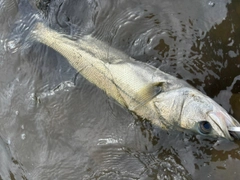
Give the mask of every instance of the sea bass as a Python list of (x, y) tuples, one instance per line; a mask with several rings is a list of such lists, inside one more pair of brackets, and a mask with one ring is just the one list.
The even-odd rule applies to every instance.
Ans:
[(240, 135), (236, 133), (231, 133), (231, 129), (240, 127), (239, 122), (229, 115), (223, 108), (210, 98), (195, 89), (183, 81), (163, 72), (152, 66), (135, 60), (122, 52), (95, 38), (89, 35), (83, 37), (78, 40), (74, 40), (69, 36), (60, 33), (47, 27), (42, 23), (36, 23), (29, 36), (32, 39), (48, 46), (55, 50), (65, 57), (68, 61), (82, 76), (102, 90), (109, 96), (116, 100), (122, 106), (126, 108), (140, 117), (148, 120), (155, 125), (167, 130), (173, 128), (180, 130), (189, 130), (195, 133), (211, 137), (221, 137), (230, 140), (237, 138), (239, 139)]

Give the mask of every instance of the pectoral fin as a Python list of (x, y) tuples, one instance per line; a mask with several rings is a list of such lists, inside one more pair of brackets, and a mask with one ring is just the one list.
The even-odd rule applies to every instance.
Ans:
[(147, 85), (143, 88), (139, 90), (137, 94), (132, 98), (132, 102), (130, 104), (130, 108), (132, 105), (132, 108), (131, 108), (133, 111), (143, 106), (151, 100), (156, 96), (162, 92), (164, 87), (164, 82), (158, 82), (154, 83)]

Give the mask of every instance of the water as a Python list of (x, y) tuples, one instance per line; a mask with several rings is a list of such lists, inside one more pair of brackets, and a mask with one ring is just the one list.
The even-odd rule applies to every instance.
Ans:
[[(150, 1), (144, 0), (118, 0), (114, 1), (106, 0), (67, 1), (59, 0), (18, 0), (0, 0), (1, 43), (0, 50), (0, 153), (0, 179), (133, 179), (142, 179), (146, 180), (167, 179), (237, 179), (239, 175), (240, 155), (239, 142), (229, 142), (222, 140), (206, 139), (202, 137), (180, 132), (165, 132), (153, 126), (149, 122), (140, 120), (118, 105), (101, 91), (81, 77), (67, 62), (63, 57), (51, 49), (38, 43), (28, 42), (22, 42), (26, 34), (18, 30), (26, 19), (35, 19), (37, 11), (50, 27), (78, 38), (86, 34), (92, 34), (96, 37), (123, 51), (138, 60), (151, 64), (168, 73), (185, 80), (215, 100), (237, 119), (240, 120), (240, 91), (239, 24), (240, 4), (237, 0), (229, 1), (186, 0), (180, 1), (154, 0)], [(15, 33), (8, 38), (13, 29)]]

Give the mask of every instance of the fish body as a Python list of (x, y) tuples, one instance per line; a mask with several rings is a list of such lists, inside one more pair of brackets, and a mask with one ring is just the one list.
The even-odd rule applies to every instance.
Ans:
[(185, 129), (208, 136), (217, 137), (222, 137), (231, 140), (233, 139), (228, 130), (229, 127), (240, 127), (239, 123), (233, 118), (220, 106), (210, 98), (193, 88), (185, 82), (163, 72), (152, 66), (135, 60), (122, 52), (95, 38), (89, 35), (85, 36), (78, 40), (74, 40), (70, 37), (48, 28), (43, 23), (37, 23), (30, 34), (30, 38), (40, 42), (52, 48), (65, 57), (68, 61), (81, 75), (101, 89), (109, 96), (116, 100), (120, 104), (142, 118), (150, 121), (154, 124), (162, 128), (167, 129), (178, 127), (178, 129)]

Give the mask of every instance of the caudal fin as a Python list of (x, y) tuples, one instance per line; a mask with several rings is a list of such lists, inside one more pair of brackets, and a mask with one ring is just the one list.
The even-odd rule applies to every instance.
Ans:
[(19, 18), (16, 21), (12, 26), (11, 30), (7, 38), (6, 46), (8, 51), (16, 51), (16, 49), (21, 51), (26, 49), (30, 47), (34, 41), (33, 37), (32, 39), (31, 36), (31, 32), (34, 28), (37, 22), (42, 22), (42, 20), (41, 15), (35, 12), (34, 13), (30, 13), (26, 15), (23, 15)]

